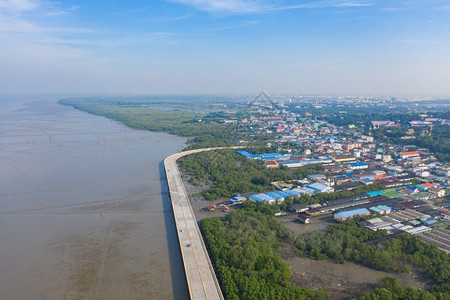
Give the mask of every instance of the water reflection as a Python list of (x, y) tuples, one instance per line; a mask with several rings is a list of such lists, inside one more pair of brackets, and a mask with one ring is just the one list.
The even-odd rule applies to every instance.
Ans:
[(93, 116), (55, 103), (56, 97), (11, 98), (2, 96), (0, 103), (0, 267), (4, 271), (0, 272), (0, 299), (182, 299), (188, 297), (181, 259), (179, 253), (170, 203), (166, 193), (165, 181), (161, 181), (160, 162), (169, 154), (179, 151), (184, 146), (185, 139), (164, 134), (131, 130), (122, 125), (104, 118)]

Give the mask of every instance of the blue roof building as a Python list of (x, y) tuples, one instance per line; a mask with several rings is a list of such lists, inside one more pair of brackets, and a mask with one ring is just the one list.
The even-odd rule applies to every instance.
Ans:
[(372, 191), (365, 193), (367, 194), (371, 197), (379, 195), (383, 195), (383, 191), (379, 190), (377, 191)]
[(279, 195), (280, 196), (284, 198), (286, 198), (290, 196), (289, 194), (281, 191), (275, 191), (274, 193)]
[(316, 193), (317, 191), (308, 187), (302, 187), (300, 190), (307, 194), (312, 195)]
[(274, 192), (268, 192), (267, 195), (277, 200), (279, 199), (283, 199), (285, 198), (279, 195)]
[(276, 202), (274, 201), (276, 200), (272, 197), (266, 194), (260, 193), (262, 194), (252, 195), (248, 197), (251, 199), (259, 202), (268, 201), (270, 203)]
[(239, 154), (246, 156), (248, 158), (266, 160), (286, 159), (290, 156), (283, 153), (273, 153), (257, 154), (253, 154), (247, 151), (243, 150), (237, 150), (236, 152)]
[(424, 192), (428, 191), (428, 187), (427, 187), (423, 185), (419, 184), (415, 186), (417, 189), (421, 191), (426, 191)]
[(249, 198), (255, 201), (259, 202), (263, 202), (264, 200), (257, 195), (250, 195)]
[(355, 209), (346, 211), (338, 212), (334, 214), (334, 219), (340, 222), (350, 219), (356, 216), (359, 216), (370, 215), (370, 211), (365, 208), (361, 208), (359, 209)]
[(326, 137), (326, 140), (329, 141), (331, 140), (338, 141), (338, 138), (335, 136), (330, 136)]
[(429, 219), (422, 222), (426, 224), (428, 225), (431, 225), (437, 223), (438, 221), (433, 219)]
[(333, 192), (334, 190), (334, 188), (328, 186), (317, 182), (315, 183), (311, 183), (313, 184), (308, 185), (308, 188), (312, 189), (318, 192)]
[(277, 159), (288, 158), (289, 156), (283, 153), (268, 153), (266, 154), (261, 154), (260, 157), (261, 160), (273, 160)]
[(283, 191), (287, 194), (289, 194), (291, 196), (298, 196), (299, 194), (299, 193), (292, 190), (287, 190)]
[(370, 207), (369, 209), (374, 212), (377, 213), (382, 214), (386, 214), (391, 212), (392, 210), (392, 208), (388, 206), (384, 205), (377, 205), (379, 206)]
[(234, 203), (238, 202), (242, 202), (246, 200), (246, 198), (241, 196), (236, 196), (230, 199), (230, 201), (232, 201)]
[(373, 180), (368, 177), (364, 177), (366, 178), (362, 178), (360, 181), (365, 184), (367, 185), (368, 184), (372, 184), (373, 182)]
[(236, 152), (239, 154), (243, 155), (247, 157), (248, 157), (254, 154), (251, 154), (250, 152), (243, 150), (237, 150)]

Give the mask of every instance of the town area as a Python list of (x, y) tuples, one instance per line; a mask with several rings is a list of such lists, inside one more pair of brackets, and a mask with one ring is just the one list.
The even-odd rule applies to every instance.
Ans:
[[(240, 124), (245, 130), (243, 135), (268, 136), (274, 137), (267, 142), (267, 149), (279, 151), (267, 153), (261, 152), (255, 153), (245, 150), (236, 150), (238, 154), (249, 160), (258, 160), (265, 168), (272, 169), (280, 168), (293, 170), (307, 166), (321, 166), (320, 171), (294, 180), (271, 182), (272, 190), (259, 193), (237, 193), (231, 198), (203, 207), (202, 212), (220, 211), (227, 213), (232, 209), (238, 208), (246, 201), (267, 202), (276, 206), (275, 215), (283, 219), (303, 224), (318, 223), (319, 217), (329, 215), (336, 223), (359, 216), (368, 216), (358, 224), (374, 231), (386, 230), (389, 236), (395, 236), (403, 232), (419, 236), (425, 241), (433, 244), (450, 255), (450, 201), (448, 197), (450, 185), (450, 166), (448, 161), (438, 159), (430, 149), (406, 142), (433, 136), (433, 127), (450, 127), (450, 120), (430, 116), (426, 114), (418, 115), (420, 119), (401, 122), (390, 120), (366, 120), (365, 125), (351, 124), (344, 126), (338, 126), (317, 115), (301, 110), (292, 99), (284, 101), (288, 104), (275, 104), (262, 96), (251, 103), (252, 113), (239, 117), (233, 117), (219, 120), (223, 124)], [(396, 131), (404, 133), (399, 138), (403, 143), (394, 143), (398, 140), (384, 138), (381, 142), (376, 138), (381, 130), (386, 134)], [(319, 103), (314, 107), (321, 108), (327, 104)], [(371, 102), (360, 101), (358, 105), (363, 105)], [(342, 116), (347, 112), (341, 111)]]

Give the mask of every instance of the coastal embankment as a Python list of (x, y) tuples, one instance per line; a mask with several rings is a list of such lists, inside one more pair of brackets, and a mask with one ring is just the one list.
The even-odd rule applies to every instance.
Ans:
[[(198, 149), (176, 153), (166, 158), (164, 163), (173, 211), (185, 272), (191, 299), (224, 299), (208, 254), (206, 247), (204, 243), (184, 185), (176, 161), (180, 158), (187, 155), (200, 152), (223, 149), (223, 147), (214, 148)], [(231, 147), (235, 149), (241, 147)]]

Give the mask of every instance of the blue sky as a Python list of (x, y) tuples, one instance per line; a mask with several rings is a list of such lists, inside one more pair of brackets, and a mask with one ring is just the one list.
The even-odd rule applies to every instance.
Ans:
[(0, 0), (0, 93), (149, 93), (156, 94), (205, 93), (257, 93), (262, 90), (272, 93), (321, 94), (450, 95), (450, 0), (393, 0), (385, 1), (365, 0), (343, 1), (339, 0), (307, 1), (275, 0), (139, 0), (135, 1), (105, 0), (56, 1), (44, 0)]

